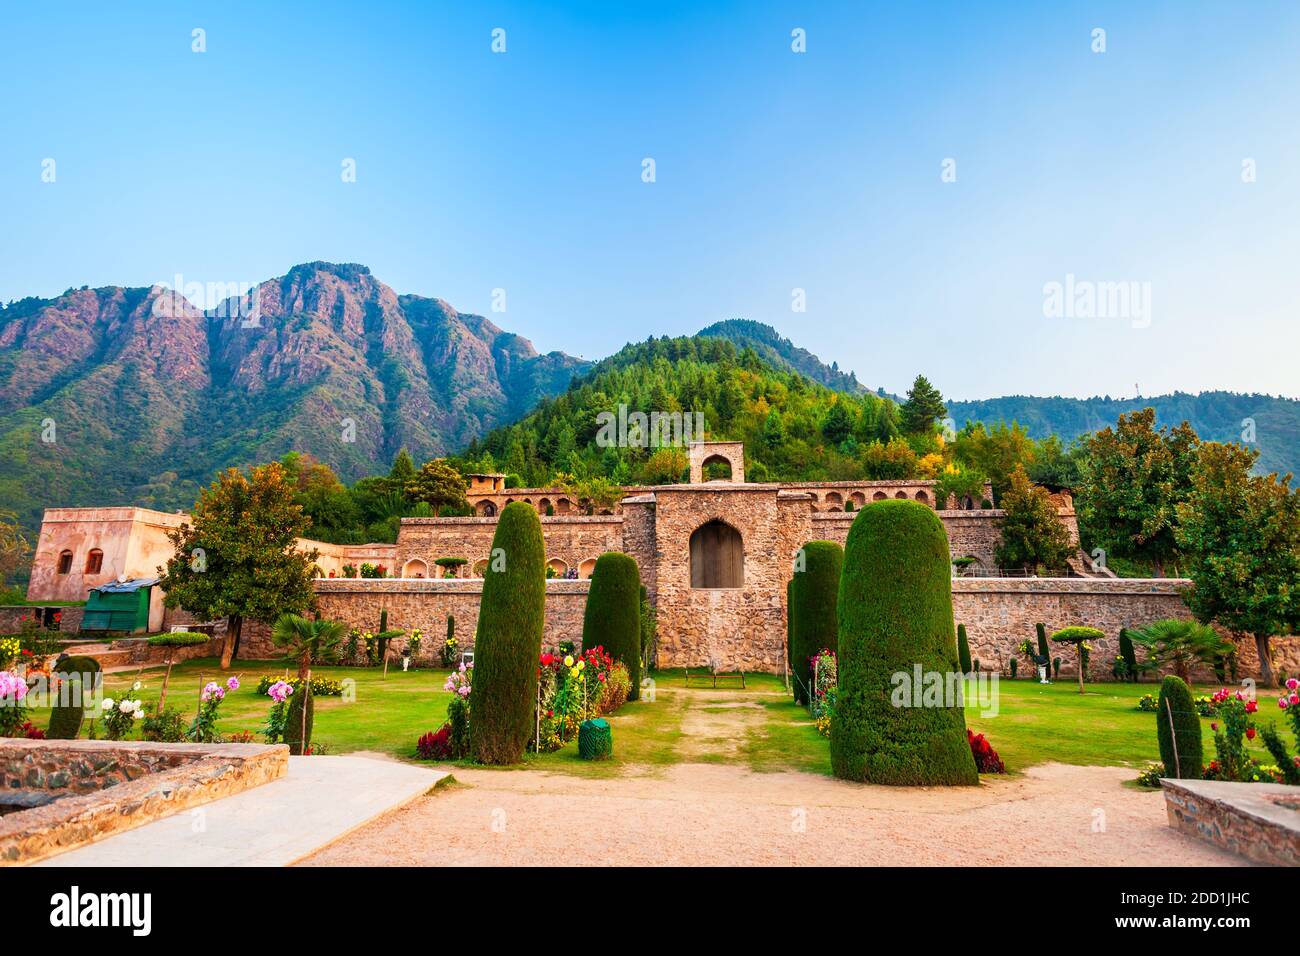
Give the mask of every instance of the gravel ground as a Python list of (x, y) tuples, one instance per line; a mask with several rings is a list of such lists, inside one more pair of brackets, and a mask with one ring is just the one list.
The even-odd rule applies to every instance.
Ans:
[(895, 788), (852, 784), (807, 773), (757, 773), (737, 764), (683, 763), (645, 773), (634, 767), (616, 779), (590, 779), (539, 771), (455, 770), (457, 783), (380, 818), (303, 860), (301, 865), (543, 865), (555, 863), (642, 865), (1233, 865), (1245, 862), (1168, 828), (1162, 794), (1121, 786), (1135, 774), (1131, 769), (1047, 764), (1012, 778), (988, 778), (978, 788)]

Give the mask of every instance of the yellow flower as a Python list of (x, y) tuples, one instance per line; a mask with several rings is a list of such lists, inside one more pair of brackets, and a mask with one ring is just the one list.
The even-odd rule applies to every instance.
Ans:
[(576, 666), (579, 671), (583, 670), (585, 667), (585, 661), (579, 660)]
[(564, 658), (564, 663), (566, 667), (572, 667), (574, 663), (573, 656), (569, 655)]

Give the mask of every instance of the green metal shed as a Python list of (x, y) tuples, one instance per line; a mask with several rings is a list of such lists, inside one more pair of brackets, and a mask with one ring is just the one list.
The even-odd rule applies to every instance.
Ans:
[(158, 578), (143, 578), (109, 583), (92, 589), (89, 593), (80, 627), (81, 631), (114, 631), (127, 633), (148, 630), (151, 588), (158, 583)]

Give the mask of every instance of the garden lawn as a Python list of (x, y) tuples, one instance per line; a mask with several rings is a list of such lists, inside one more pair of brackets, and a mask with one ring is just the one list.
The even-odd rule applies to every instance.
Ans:
[[(998, 715), (982, 717), (972, 686), (968, 682), (966, 720), (968, 728), (985, 734), (1011, 771), (1020, 770), (1037, 763), (1056, 762), (1079, 765), (1140, 766), (1159, 761), (1155, 713), (1137, 710), (1139, 697), (1149, 693), (1158, 698), (1159, 683), (1088, 683), (1081, 695), (1075, 682), (1067, 679), (1042, 686), (1035, 680), (1003, 680), (999, 682)], [(1293, 740), (1282, 712), (1276, 705), (1278, 690), (1258, 689), (1257, 726), (1274, 721), (1286, 741)], [(1205, 764), (1215, 757), (1213, 718), (1201, 718)], [(1273, 761), (1258, 738), (1248, 748), (1251, 755), (1270, 765)], [(1192, 688), (1193, 696), (1212, 695), (1219, 685), (1197, 685)]]
[[(451, 695), (442, 688), (449, 672), (441, 669), (421, 669), (404, 672), (390, 665), (386, 680), (382, 668), (314, 666), (312, 676), (354, 681), (355, 698), (351, 702), (339, 697), (316, 696), (313, 741), (324, 745), (327, 752), (376, 751), (399, 757), (414, 757), (416, 740), (425, 732), (439, 728), (445, 721), (446, 707)], [(262, 675), (284, 676), (285, 664), (271, 661), (235, 662), (229, 671), (221, 671), (215, 658), (188, 660), (173, 667), (166, 703), (183, 711), (188, 722), (195, 714), (202, 684), (212, 679), (223, 683), (231, 675), (238, 675), (242, 686), (237, 691), (227, 694), (219, 709), (218, 729), (225, 737), (242, 730), (253, 733), (257, 742), (262, 742), (261, 731), (272, 703), (268, 696), (257, 694), (257, 686)], [(120, 698), (138, 678), (145, 684), (139, 694), (149, 711), (157, 700), (164, 669), (151, 668), (138, 675), (133, 671), (105, 675), (105, 696)], [(49, 707), (33, 710), (33, 722), (44, 729), (49, 723)], [(131, 739), (140, 738), (138, 720)], [(104, 736), (100, 721), (96, 721), (97, 735)], [(83, 723), (82, 738), (86, 737), (88, 721)], [(287, 671), (296, 676), (296, 666)]]
[[(794, 704), (779, 676), (748, 675), (745, 690), (732, 680), (686, 684), (682, 671), (656, 671), (654, 691), (610, 716), (615, 755), (608, 761), (582, 761), (575, 740), (552, 754), (526, 754), (522, 767), (593, 777), (618, 777), (629, 768), (651, 775), (677, 763), (736, 764), (757, 772), (794, 771), (830, 774), (828, 743), (816, 730), (806, 710)], [(1042, 686), (1033, 680), (1000, 680), (997, 715), (984, 716), (968, 689), (967, 726), (987, 736), (1012, 773), (1041, 762), (1140, 767), (1159, 759), (1154, 713), (1138, 711), (1137, 700), (1145, 693), (1158, 693), (1158, 684), (1090, 683), (1082, 696), (1071, 680)], [(443, 725), (450, 694), (443, 690), (447, 669), (389, 670), (386, 680), (381, 668), (317, 666), (312, 674), (352, 682), (354, 699), (316, 696), (314, 741), (331, 753), (373, 751), (413, 760), (418, 737)], [(247, 730), (259, 741), (271, 701), (255, 691), (262, 675), (285, 675), (283, 662), (240, 662), (224, 673), (213, 659), (196, 659), (174, 666), (167, 700), (192, 720), (202, 683), (238, 675), (242, 685), (222, 702), (218, 727), (225, 736)], [(1288, 742), (1293, 739), (1276, 704), (1277, 691), (1260, 691), (1257, 725), (1275, 722)], [(145, 685), (138, 694), (148, 706), (157, 700), (163, 669), (151, 668), (138, 675)], [(131, 671), (105, 675), (106, 695), (117, 698), (128, 692), (138, 673)], [(1211, 718), (1201, 719), (1206, 763), (1215, 757)], [(32, 719), (40, 728), (48, 727), (49, 708), (33, 708)], [(1273, 762), (1257, 738), (1249, 751), (1265, 763)], [(1213, 694), (1217, 686), (1195, 686), (1194, 696)]]

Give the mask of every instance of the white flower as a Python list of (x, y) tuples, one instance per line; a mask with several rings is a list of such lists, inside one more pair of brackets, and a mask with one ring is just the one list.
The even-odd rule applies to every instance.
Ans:
[(105, 697), (102, 702), (103, 709), (107, 711), (112, 709), (115, 703), (114, 699)]
[(131, 713), (135, 708), (134, 702), (124, 698), (118, 702), (118, 708), (122, 713)]
[(132, 689), (137, 690), (141, 689), (142, 683), (138, 680), (133, 683)]

